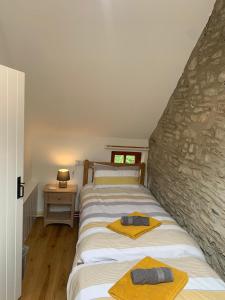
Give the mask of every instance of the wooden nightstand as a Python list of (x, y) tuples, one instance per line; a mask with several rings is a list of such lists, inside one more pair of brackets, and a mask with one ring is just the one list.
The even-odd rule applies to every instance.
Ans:
[[(59, 188), (58, 186), (50, 185), (50, 184), (45, 186), (44, 191), (44, 226), (55, 223), (67, 224), (73, 227), (74, 223), (74, 216), (75, 198), (77, 191), (77, 186), (75, 185), (70, 185), (69, 184), (67, 188)], [(51, 206), (57, 207), (57, 206), (61, 207), (63, 206), (68, 207), (71, 209), (68, 211), (60, 211), (55, 212), (50, 210)]]

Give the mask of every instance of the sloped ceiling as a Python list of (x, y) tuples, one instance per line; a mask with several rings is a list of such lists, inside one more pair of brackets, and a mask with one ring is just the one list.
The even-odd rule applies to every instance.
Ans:
[(0, 37), (4, 44), (11, 66), (26, 72), (26, 82), (27, 110), (31, 125), (33, 129), (47, 130), (51, 128), (62, 131), (87, 132), (97, 135), (132, 138), (148, 138), (155, 126), (182, 72), (186, 62), (197, 40), (211, 13), (215, 0), (72, 0), (0, 0)]

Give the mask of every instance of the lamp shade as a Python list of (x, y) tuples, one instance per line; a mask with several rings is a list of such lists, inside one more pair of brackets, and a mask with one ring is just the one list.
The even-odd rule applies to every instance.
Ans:
[(70, 179), (70, 175), (69, 170), (65, 169), (62, 169), (58, 170), (57, 176), (57, 180), (60, 181), (69, 181)]

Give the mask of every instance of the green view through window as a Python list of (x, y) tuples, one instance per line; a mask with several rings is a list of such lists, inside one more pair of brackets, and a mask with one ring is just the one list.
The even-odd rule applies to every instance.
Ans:
[(137, 164), (141, 162), (141, 152), (126, 152), (116, 151), (112, 151), (111, 156), (111, 162), (115, 163), (124, 164)]

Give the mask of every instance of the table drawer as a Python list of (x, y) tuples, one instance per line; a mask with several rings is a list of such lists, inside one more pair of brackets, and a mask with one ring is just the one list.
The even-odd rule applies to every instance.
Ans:
[(71, 193), (48, 193), (48, 203), (68, 203), (72, 202), (73, 198), (73, 194)]

